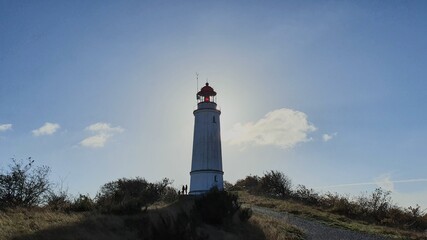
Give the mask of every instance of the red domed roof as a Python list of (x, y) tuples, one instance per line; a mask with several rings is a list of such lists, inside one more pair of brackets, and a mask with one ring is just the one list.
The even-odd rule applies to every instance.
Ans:
[(207, 84), (201, 89), (202, 90), (198, 92), (197, 95), (202, 96), (216, 96), (216, 93), (213, 88), (209, 86), (209, 83), (205, 83)]

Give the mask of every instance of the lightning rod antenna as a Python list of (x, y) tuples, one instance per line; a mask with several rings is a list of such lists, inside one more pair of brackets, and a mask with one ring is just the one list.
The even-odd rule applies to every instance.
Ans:
[(196, 87), (196, 93), (197, 93), (199, 89), (198, 86), (199, 73), (196, 72), (196, 77), (197, 87), (196, 85), (197, 89)]

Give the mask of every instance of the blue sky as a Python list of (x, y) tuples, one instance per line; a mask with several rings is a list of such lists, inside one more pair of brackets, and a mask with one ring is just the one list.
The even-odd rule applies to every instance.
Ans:
[(199, 87), (207, 78), (218, 93), (218, 102), (222, 111), (221, 119), (223, 142), (224, 179), (231, 182), (250, 174), (262, 175), (267, 170), (274, 169), (282, 171), (292, 178), (294, 183), (317, 189), (355, 195), (379, 186), (392, 190), (395, 202), (405, 206), (417, 203), (427, 208), (427, 113), (425, 109), (427, 65), (427, 4), (421, 1), (152, 1), (0, 1), (0, 168), (6, 169), (10, 158), (33, 157), (37, 162), (51, 167), (53, 180), (67, 185), (70, 193), (88, 193), (94, 196), (101, 185), (116, 178), (141, 176), (153, 182), (167, 176), (175, 180), (174, 185), (189, 184), (196, 85), (195, 72), (200, 72)]

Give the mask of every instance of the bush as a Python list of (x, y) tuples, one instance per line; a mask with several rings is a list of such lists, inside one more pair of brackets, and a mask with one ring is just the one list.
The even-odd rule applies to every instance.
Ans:
[(253, 212), (252, 213), (252, 209), (248, 208), (240, 208), (238, 214), (239, 212), (239, 217), (240, 221), (244, 222), (248, 221), (251, 217)]
[(266, 194), (272, 196), (276, 197), (285, 198), (290, 197), (292, 192), (291, 189), (292, 186), (291, 181), (286, 175), (281, 172), (272, 170), (272, 171), (265, 173), (263, 177), (260, 180), (261, 191)]
[(238, 180), (234, 186), (234, 189), (237, 190), (247, 190), (250, 192), (257, 192), (258, 188), (259, 188), (260, 178), (257, 176), (250, 176), (252, 175), (248, 176), (244, 179), (242, 179)]
[(31, 207), (39, 205), (46, 202), (51, 185), (48, 179), (48, 176), (50, 172), (50, 168), (46, 166), (33, 167), (34, 161), (31, 157), (27, 159), (27, 164), (22, 161), (18, 161), (12, 157), (12, 163), (9, 167), (9, 171), (0, 174), (0, 208), (11, 207)]
[(50, 192), (50, 193), (47, 198), (47, 207), (53, 210), (58, 211), (66, 211), (70, 210), (72, 203), (69, 199), (69, 197), (66, 191), (59, 190), (61, 191), (57, 192)]
[(130, 179), (123, 178), (106, 184), (102, 186), (96, 198), (96, 205), (101, 212), (108, 212), (120, 214), (131, 214), (140, 212), (143, 208), (147, 209), (148, 205), (160, 200), (166, 191), (167, 187), (171, 182), (166, 177), (163, 181), (156, 183), (148, 183), (145, 179), (136, 177), (138, 178)]
[(296, 190), (293, 194), (293, 197), (307, 204), (311, 205), (315, 205), (319, 203), (319, 198), (320, 198), (319, 194), (314, 191), (313, 189), (309, 189), (303, 185), (298, 185)]
[(343, 196), (336, 193), (328, 193), (320, 195), (312, 189), (308, 189), (303, 185), (298, 185), (294, 192), (291, 188), (292, 184), (289, 178), (279, 171), (269, 171), (261, 177), (248, 175), (245, 179), (238, 180), (233, 188), (236, 190), (246, 190), (253, 194), (263, 194), (274, 197), (285, 198), (291, 197), (293, 199), (309, 205), (314, 205), (327, 211), (335, 213), (354, 219), (365, 221), (371, 223), (380, 224), (403, 229), (420, 230), (425, 231), (427, 228), (427, 214), (418, 206), (403, 209), (392, 204), (390, 191), (386, 191), (380, 188), (375, 189), (371, 194), (366, 193), (352, 199), (347, 196)]
[(260, 177), (256, 175), (254, 176), (248, 176), (244, 179), (239, 179), (236, 183), (232, 188), (234, 190), (246, 190), (251, 193), (258, 194), (265, 194), (270, 196), (282, 198), (286, 198), (291, 197), (292, 193), (292, 186), (291, 181), (286, 175), (281, 172), (272, 170), (264, 174), (264, 176)]
[(380, 188), (376, 188), (370, 195), (364, 194), (360, 196), (356, 199), (356, 203), (359, 211), (359, 215), (363, 216), (370, 219), (372, 221), (381, 221), (386, 218), (389, 211), (392, 206), (390, 194), (392, 193), (389, 191), (385, 191)]
[(70, 210), (77, 212), (81, 212), (90, 211), (94, 209), (94, 203), (92, 199), (87, 195), (84, 195), (80, 194), (78, 198), (77, 197), (71, 205)]
[(332, 193), (328, 192), (321, 198), (320, 202), (323, 208), (329, 209), (332, 212), (347, 216), (352, 217), (356, 216), (357, 214), (355, 211), (355, 204), (354, 204), (350, 201), (348, 197), (340, 195), (336, 193)]
[(240, 209), (240, 205), (237, 200), (238, 200), (237, 195), (232, 194), (225, 191), (220, 191), (216, 188), (213, 189), (195, 201), (194, 210), (194, 214), (196, 214), (196, 218), (200, 218), (204, 222), (210, 224), (216, 225), (220, 225), (224, 223), (227, 219), (231, 220), (232, 216)]
[[(206, 194), (180, 199), (180, 201), (165, 208), (153, 211), (149, 214), (142, 215), (142, 219), (138, 219), (134, 222), (128, 222), (125, 224), (129, 226), (134, 225), (140, 231), (139, 236), (140, 239), (159, 239), (157, 240), (168, 239), (180, 240), (189, 239), (236, 239), (233, 237), (227, 237), (233, 235), (233, 231), (242, 229), (242, 225), (233, 226), (229, 224), (239, 224), (234, 221), (246, 221), (250, 218), (252, 213), (250, 209), (241, 209), (236, 195), (231, 194), (217, 189), (213, 189)], [(214, 224), (216, 227), (207, 226), (204, 224)]]
[(419, 205), (415, 205), (417, 206), (415, 207), (410, 206), (405, 212), (406, 212), (408, 216), (407, 227), (412, 228), (414, 228), (418, 230), (426, 230), (427, 228), (427, 214), (423, 211), (422, 211), (420, 206)]
[(234, 188), (233, 184), (227, 181), (225, 181), (223, 182), (224, 188), (224, 190), (227, 191), (233, 191), (234, 189)]
[(176, 189), (172, 187), (168, 186), (167, 186), (164, 191), (162, 195), (161, 200), (167, 203), (171, 203), (177, 200), (178, 200), (178, 194)]

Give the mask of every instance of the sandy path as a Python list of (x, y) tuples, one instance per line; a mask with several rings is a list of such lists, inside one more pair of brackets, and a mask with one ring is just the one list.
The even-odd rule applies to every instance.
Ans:
[(306, 239), (311, 240), (384, 240), (389, 238), (381, 237), (364, 233), (332, 227), (324, 224), (315, 220), (310, 220), (291, 214), (282, 212), (278, 212), (271, 209), (256, 206), (252, 206), (252, 210), (257, 213), (264, 214), (287, 222), (295, 226), (303, 231), (306, 235)]

